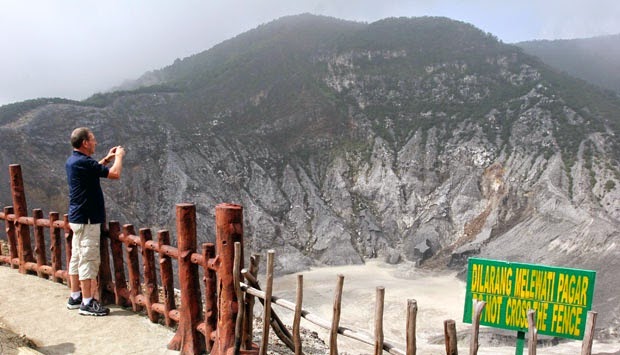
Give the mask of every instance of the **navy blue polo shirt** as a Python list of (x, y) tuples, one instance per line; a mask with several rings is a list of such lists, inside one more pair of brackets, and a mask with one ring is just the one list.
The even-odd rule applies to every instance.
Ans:
[(103, 193), (100, 184), (100, 178), (107, 178), (109, 173), (109, 169), (92, 158), (78, 151), (74, 150), (72, 155), (68, 158), (65, 165), (69, 190), (69, 207), (68, 218), (70, 223), (84, 224), (88, 224), (105, 223), (105, 209)]

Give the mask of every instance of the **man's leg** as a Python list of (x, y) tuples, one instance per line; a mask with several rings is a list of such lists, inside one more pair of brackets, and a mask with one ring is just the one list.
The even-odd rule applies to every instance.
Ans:
[(82, 280), (78, 282), (81, 287), (83, 298), (98, 298), (97, 286), (98, 284), (96, 279), (85, 279), (87, 280)]
[(70, 288), (72, 293), (81, 291), (80, 286), (79, 275), (77, 274), (73, 275), (69, 275), (70, 281)]
[(72, 247), (72, 254), (70, 259), (68, 272), (69, 276), (69, 281), (71, 293), (67, 303), (67, 309), (75, 309), (79, 308), (82, 302), (82, 296), (80, 291), (79, 270), (78, 266), (80, 257), (80, 241), (84, 233), (84, 224), (76, 224), (70, 223), (70, 227), (73, 232)]
[(88, 299), (93, 298), (91, 287), (91, 280), (89, 279), (85, 279), (87, 280), (81, 280), (80, 282), (82, 290), (82, 294), (84, 299)]
[(98, 274), (100, 263), (101, 262), (99, 245), (100, 241), (100, 224), (86, 224), (84, 236), (80, 244), (79, 273), (80, 283), (82, 288), (83, 302), (79, 313), (83, 315), (103, 316), (109, 314), (109, 309), (100, 305), (98, 301), (93, 297), (96, 292), (97, 283), (96, 279)]

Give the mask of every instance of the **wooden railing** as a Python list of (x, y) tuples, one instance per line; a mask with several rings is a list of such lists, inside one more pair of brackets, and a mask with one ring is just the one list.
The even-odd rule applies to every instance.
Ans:
[[(163, 321), (168, 327), (178, 326), (167, 348), (179, 351), (183, 354), (199, 354), (205, 351), (218, 355), (231, 354), (266, 354), (270, 327), (282, 342), (297, 355), (303, 353), (300, 331), (301, 318), (329, 331), (329, 354), (338, 354), (338, 336), (342, 335), (374, 347), (374, 354), (416, 354), (416, 328), (417, 302), (413, 299), (406, 300), (406, 340), (398, 343), (406, 344), (404, 349), (398, 347), (394, 341), (383, 338), (383, 309), (384, 287), (376, 287), (375, 328), (371, 333), (339, 325), (344, 276), (338, 274), (331, 320), (324, 319), (302, 308), (303, 298), (303, 275), (297, 275), (296, 302), (287, 301), (273, 294), (274, 250), (267, 253), (266, 285), (263, 292), (257, 280), (259, 255), (251, 255), (249, 269), (243, 269), (243, 208), (238, 204), (217, 204), (215, 216), (216, 243), (201, 243), (201, 251), (197, 253), (196, 210), (194, 204), (182, 203), (176, 205), (176, 225), (177, 247), (170, 246), (170, 233), (166, 230), (159, 230), (155, 241), (149, 228), (140, 228), (137, 235), (133, 225), (112, 221), (102, 226), (101, 261), (97, 293), (102, 303), (130, 307), (136, 312), (144, 310), (151, 322)], [(62, 283), (69, 283), (68, 271), (62, 267), (62, 249), (64, 245), (66, 265), (70, 259), (72, 234), (66, 214), (61, 221), (59, 213), (51, 211), (47, 220), (40, 209), (33, 210), (33, 218), (27, 215), (26, 201), (20, 165), (9, 166), (13, 206), (5, 207), (0, 215), (5, 224), (7, 253), (0, 248), (0, 262), (18, 269), (20, 273), (36, 273), (39, 277)], [(469, 355), (477, 354), (480, 316), (486, 303), (474, 300)], [(263, 305), (263, 333), (260, 345), (253, 343), (253, 308), (256, 297)], [(445, 320), (444, 325), (446, 354), (458, 354), (454, 320)], [(589, 312), (581, 355), (587, 355), (591, 352), (596, 313)], [(292, 334), (272, 309), (272, 303), (294, 312)], [(529, 354), (536, 354), (535, 312), (528, 313), (529, 328)], [(180, 294), (175, 296), (173, 263), (176, 259)], [(51, 260), (46, 257), (46, 229), (49, 235)], [(34, 228), (35, 250), (31, 248), (30, 226)], [(205, 295), (201, 296), (200, 273), (204, 284)], [(114, 272), (112, 278), (110, 254)], [(161, 276), (157, 280), (157, 268)]]
[[(95, 293), (103, 304), (115, 304), (125, 307), (131, 307), (134, 312), (145, 310), (149, 319), (155, 323), (162, 319), (168, 327), (177, 326), (176, 332), (168, 345), (169, 349), (178, 350), (183, 354), (200, 354), (206, 350), (212, 354), (226, 354), (234, 345), (234, 327), (229, 324), (231, 319), (235, 319), (239, 308), (235, 293), (233, 269), (235, 243), (243, 244), (243, 215), (241, 206), (232, 204), (220, 204), (216, 206), (216, 243), (201, 243), (201, 251), (197, 252), (196, 212), (195, 205), (187, 203), (176, 204), (176, 227), (177, 247), (170, 246), (170, 233), (166, 230), (157, 231), (157, 241), (153, 240), (151, 230), (143, 227), (136, 233), (133, 225), (111, 221), (106, 225), (102, 225), (101, 254), (98, 289)], [(51, 278), (57, 282), (69, 284), (68, 265), (72, 252), (71, 248), (72, 232), (69, 227), (67, 214), (61, 221), (57, 212), (51, 212), (48, 219), (43, 219), (41, 209), (35, 209), (32, 217), (28, 217), (21, 168), (18, 164), (9, 166), (13, 206), (4, 208), (0, 218), (5, 221), (6, 241), (8, 252), (5, 256), (0, 247), (0, 263), (7, 264), (23, 273), (35, 273), (41, 278)], [(177, 262), (180, 305), (176, 305), (174, 262)], [(47, 261), (45, 229), (49, 230), (51, 261)], [(35, 249), (31, 248), (30, 226), (34, 227)], [(250, 344), (246, 354), (258, 353), (257, 347)], [(200, 273), (204, 284), (205, 295), (201, 296)], [(62, 264), (62, 249), (64, 245), (66, 268)], [(60, 239), (64, 231), (64, 244)], [(110, 266), (110, 254), (114, 272)], [(160, 280), (156, 279), (159, 268)], [(156, 265), (156, 253), (159, 259)]]

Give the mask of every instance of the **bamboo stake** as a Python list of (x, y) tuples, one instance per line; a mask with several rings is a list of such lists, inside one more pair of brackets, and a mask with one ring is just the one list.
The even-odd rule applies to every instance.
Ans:
[(470, 345), (470, 355), (476, 355), (478, 351), (479, 347), (479, 330), (481, 314), (483, 310), (486, 305), (486, 301), (479, 301), (474, 298), (472, 302), (473, 304), (473, 308), (474, 312), (472, 314), (472, 335)]
[(269, 250), (267, 257), (267, 265), (265, 297), (263, 319), (263, 334), (260, 345), (259, 354), (265, 355), (267, 351), (268, 339), (271, 314), (271, 302), (272, 294), (273, 278), (274, 258), (275, 250)]
[(416, 355), (417, 350), (416, 347), (416, 329), (417, 305), (417, 301), (413, 299), (408, 299), (407, 308), (406, 338), (406, 342), (407, 346), (406, 353), (408, 355)]
[[(253, 345), (252, 343), (253, 327), (253, 319), (254, 317), (253, 312), (255, 301), (254, 296), (246, 292), (245, 297), (245, 303), (246, 305), (245, 310), (242, 342), (244, 345), (244, 349), (252, 349)], [(250, 275), (256, 276), (258, 272), (258, 267), (260, 255), (256, 254), (251, 256), (250, 257), (250, 261), (249, 270), (242, 269), (241, 273), (245, 276), (248, 271)]]
[(344, 275), (340, 274), (339, 273), (336, 287), (333, 308), (333, 313), (332, 322), (330, 330), (330, 355), (338, 355), (337, 342), (337, 337), (340, 318), (341, 310), (342, 290), (343, 292)]
[[(374, 340), (372, 336), (366, 333), (351, 329), (344, 326), (338, 326), (338, 333), (350, 338), (351, 338), (374, 347)], [(331, 329), (331, 325), (330, 321), (321, 318), (313, 314), (306, 310), (302, 310), (302, 317), (312, 323), (320, 327), (329, 331)], [(388, 351), (390, 354), (399, 355), (406, 355), (405, 351), (397, 348), (395, 344), (384, 339), (384, 350)], [(296, 307), (294, 303), (280, 298), (274, 295), (272, 298), (272, 302), (289, 310), (294, 311)], [(259, 290), (242, 283), (241, 287), (244, 291), (261, 299), (265, 298), (265, 292)]]
[(446, 355), (458, 355), (458, 349), (457, 345), (456, 332), (455, 321), (450, 319), (444, 321), (444, 331), (445, 339)]
[(537, 347), (537, 339), (536, 316), (536, 311), (531, 309), (527, 311), (528, 327), (528, 355), (536, 355)]
[(241, 264), (241, 242), (234, 242), (234, 260), (233, 271), (234, 287), (239, 308), (237, 314), (235, 326), (235, 334), (234, 353), (238, 355), (241, 348), (242, 330), (243, 325), (244, 309), (244, 301), (243, 294), (240, 287), (240, 282), (241, 274), (240, 276)]
[(586, 327), (584, 337), (582, 343), (581, 355), (591, 355), (595, 328), (597, 315), (597, 312), (589, 311), (587, 315)]
[(383, 352), (383, 342), (384, 340), (383, 325), (384, 301), (385, 289), (382, 285), (376, 288), (375, 320), (375, 346), (374, 351), (375, 355), (381, 355)]
[(302, 344), (300, 334), (300, 325), (302, 309), (303, 297), (303, 275), (299, 274), (301, 275), (297, 275), (296, 298), (295, 306), (295, 310), (293, 324), (293, 339), (295, 347), (295, 355), (302, 355)]
[[(295, 349), (291, 334), (289, 332), (284, 324), (280, 319), (277, 314), (272, 307), (271, 312), (271, 316), (270, 323), (272, 328), (274, 332), (283, 343), (292, 351)], [(254, 276), (250, 275), (247, 270), (242, 270), (242, 273), (253, 288), (260, 291), (260, 286)], [(264, 297), (264, 293), (261, 293), (262, 296), (258, 296), (261, 304), (265, 305)], [(272, 303), (277, 297), (272, 295)], [(295, 306), (294, 304), (291, 310), (294, 310)]]

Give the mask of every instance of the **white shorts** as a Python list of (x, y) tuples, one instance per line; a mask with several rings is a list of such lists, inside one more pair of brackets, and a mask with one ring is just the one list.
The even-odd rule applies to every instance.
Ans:
[(69, 265), (69, 275), (79, 275), (79, 280), (96, 279), (98, 274), (101, 261), (100, 252), (100, 224), (78, 224), (70, 223), (70, 227), (73, 232), (72, 247), (72, 254)]

